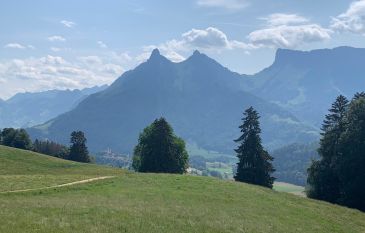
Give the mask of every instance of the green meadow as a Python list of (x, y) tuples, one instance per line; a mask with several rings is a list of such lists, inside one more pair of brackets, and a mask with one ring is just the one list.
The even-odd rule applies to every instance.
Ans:
[[(329, 233), (342, 232), (346, 233), (365, 232), (365, 214), (359, 211), (264, 188), (247, 184), (204, 177), (185, 175), (151, 174), (142, 174), (101, 166), (71, 162), (34, 153), (0, 146), (0, 207), (0, 233), (28, 232), (88, 232), (237, 232), (314, 232)], [(44, 189), (46, 187), (102, 176), (114, 176), (112, 178), (64, 187)], [(4, 193), (4, 192), (32, 188), (37, 190), (16, 193)]]

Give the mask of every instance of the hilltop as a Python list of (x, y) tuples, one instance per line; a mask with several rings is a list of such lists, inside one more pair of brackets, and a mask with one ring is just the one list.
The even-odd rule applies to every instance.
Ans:
[(203, 177), (184, 175), (152, 174), (139, 174), (112, 168), (66, 161), (26, 151), (0, 146), (0, 171), (1, 191), (39, 187), (75, 181), (87, 177), (114, 176), (114, 178), (65, 187), (19, 193), (0, 194), (0, 232), (157, 232), (321, 232), (345, 232), (365, 232), (365, 214), (359, 211), (312, 200), (251, 185)]

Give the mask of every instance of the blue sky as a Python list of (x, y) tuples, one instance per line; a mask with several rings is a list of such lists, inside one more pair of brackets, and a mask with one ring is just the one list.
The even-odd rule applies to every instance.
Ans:
[(68, 0), (40, 0), (28, 1), (15, 0), (1, 3), (0, 14), (0, 98), (7, 98), (18, 92), (29, 91), (38, 91), (52, 89), (80, 88), (112, 82), (125, 71), (134, 67), (146, 59), (153, 48), (158, 47), (163, 55), (177, 62), (186, 58), (196, 49), (209, 55), (233, 71), (248, 74), (257, 72), (273, 63), (276, 48), (307, 50), (322, 48), (330, 48), (344, 45), (358, 47), (365, 47), (365, 1), (325, 0), (318, 1), (310, 0), (179, 0), (172, 1), (122, 0), (87, 1), (83, 0), (74, 1)]

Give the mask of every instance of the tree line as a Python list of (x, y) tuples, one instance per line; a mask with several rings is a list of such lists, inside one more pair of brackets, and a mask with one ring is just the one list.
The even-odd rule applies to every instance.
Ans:
[(70, 147), (48, 140), (40, 140), (36, 139), (33, 143), (25, 129), (4, 128), (3, 130), (0, 130), (0, 145), (22, 149), (26, 150), (30, 150), (35, 152), (44, 154), (60, 158), (74, 161), (87, 163), (91, 162), (91, 158), (86, 145), (87, 139), (82, 131), (75, 131), (71, 133), (70, 140)]
[(326, 116), (322, 126), (322, 135), (318, 152), (320, 156), (320, 160), (314, 160), (308, 170), (308, 184), (307, 193), (308, 197), (322, 200), (359, 209), (365, 211), (365, 92), (355, 94), (351, 102), (343, 95), (338, 96)]

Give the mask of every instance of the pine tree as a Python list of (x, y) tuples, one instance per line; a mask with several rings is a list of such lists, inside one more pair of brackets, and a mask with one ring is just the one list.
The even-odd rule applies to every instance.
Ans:
[(69, 159), (74, 161), (88, 163), (90, 162), (90, 159), (88, 150), (86, 146), (87, 139), (85, 137), (84, 133), (81, 131), (73, 131), (71, 135), (71, 139), (70, 141), (72, 144), (70, 148), (70, 150)]
[(307, 178), (308, 186), (307, 193), (308, 197), (314, 198), (327, 201), (334, 203), (338, 201), (340, 194), (339, 178), (336, 170), (336, 166), (339, 156), (339, 141), (341, 134), (346, 130), (346, 122), (345, 118), (348, 106), (348, 101), (345, 96), (339, 95), (329, 110), (329, 114), (326, 115), (322, 127), (322, 137), (320, 141), (320, 147), (318, 150), (320, 156), (320, 160), (311, 162), (313, 163), (308, 169), (308, 180)]
[(358, 92), (354, 95), (353, 100), (356, 100), (360, 98), (365, 98), (365, 92)]
[(270, 175), (275, 171), (272, 165), (273, 157), (270, 156), (268, 152), (264, 150), (261, 144), (261, 139), (260, 134), (261, 132), (258, 113), (253, 109), (255, 108), (251, 107), (246, 110), (244, 114), (243, 123), (240, 127), (242, 135), (234, 142), (241, 143), (235, 151), (239, 160), (237, 164), (237, 171), (234, 177), (236, 181), (244, 182), (254, 184), (272, 188), (273, 184), (275, 178)]
[(188, 166), (188, 154), (185, 148), (185, 142), (174, 134), (172, 128), (164, 118), (160, 118), (155, 120), (152, 124), (144, 129), (140, 136), (138, 145), (135, 147), (132, 167), (137, 171), (142, 172), (169, 173), (185, 173)]
[(346, 117), (347, 120), (346, 131), (341, 135), (339, 143), (339, 152), (340, 156), (337, 160), (337, 168), (339, 180), (340, 191), (341, 195), (338, 203), (344, 205), (365, 211), (365, 95), (364, 97), (354, 98), (350, 103)]

